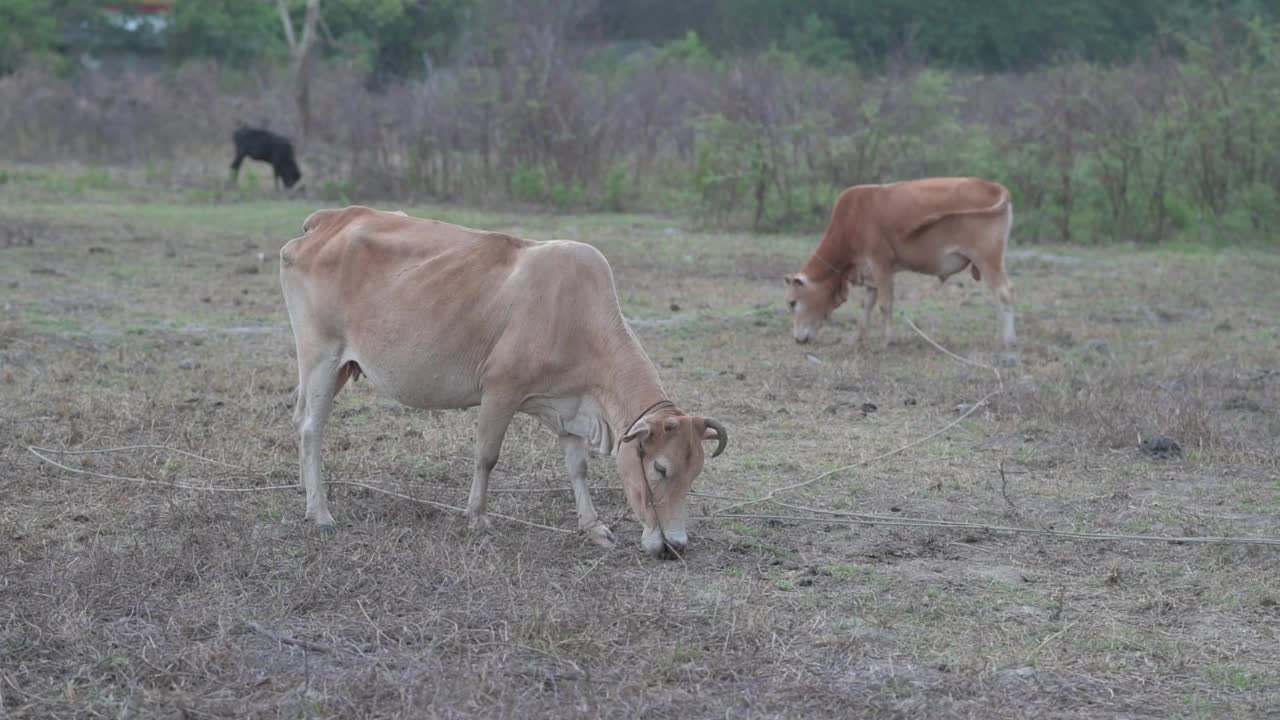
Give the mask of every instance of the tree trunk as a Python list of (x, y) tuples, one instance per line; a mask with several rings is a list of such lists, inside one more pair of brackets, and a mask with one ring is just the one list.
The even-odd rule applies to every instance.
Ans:
[(307, 0), (301, 36), (296, 35), (288, 11), (286, 0), (277, 0), (286, 39), (294, 65), (295, 89), (295, 100), (303, 141), (307, 138), (311, 128), (310, 95), (311, 69), (311, 56), (316, 36), (316, 30), (320, 17), (320, 0)]

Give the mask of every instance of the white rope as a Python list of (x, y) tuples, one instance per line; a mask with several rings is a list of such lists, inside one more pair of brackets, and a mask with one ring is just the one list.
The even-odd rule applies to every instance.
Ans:
[[(28, 451), (46, 463), (70, 472), (109, 480), (193, 491), (234, 493), (285, 490), (298, 490), (298, 484), (245, 487), (205, 486), (121, 476), (71, 467), (50, 458), (43, 453), (91, 454), (143, 448), (151, 448), (169, 450), (201, 460), (226, 465), (188, 452), (160, 446), (137, 446), (81, 451), (65, 451), (27, 446)], [(340, 485), (355, 486), (386, 495), (460, 513), (465, 512), (462, 508), (434, 501), (416, 498), (357, 481), (328, 481), (328, 485)], [(575, 535), (575, 531), (549, 526), (494, 512), (487, 512), (489, 516), (536, 528), (564, 534)]]

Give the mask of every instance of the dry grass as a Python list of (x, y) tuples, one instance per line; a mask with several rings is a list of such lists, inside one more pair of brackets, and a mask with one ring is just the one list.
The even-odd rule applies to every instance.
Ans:
[[(41, 464), (25, 446), (88, 449), (149, 443), (179, 447), (238, 467), (215, 466), (155, 450), (65, 457), (67, 464), (122, 476), (244, 487), (290, 484), (296, 476), (295, 441), (288, 419), (295, 370), (271, 257), (313, 207), (265, 202), (218, 205), (132, 202), (105, 192), (71, 204), (10, 186), (0, 201), (0, 529), (0, 717), (546, 717), (1264, 717), (1280, 705), (1280, 559), (1272, 548), (1081, 543), (935, 530), (694, 519), (692, 551), (683, 562), (651, 562), (634, 545), (637, 530), (616, 490), (597, 490), (595, 499), (628, 544), (607, 554), (570, 537), (514, 525), (477, 537), (455, 516), (351, 485), (329, 490), (340, 533), (324, 539), (303, 526), (301, 492), (204, 493), (91, 479)], [(1273, 255), (1106, 252), (1021, 254), (1012, 259), (1024, 363), (995, 402), (918, 450), (813, 484), (787, 499), (829, 508), (1095, 531), (1280, 536), (1279, 259)], [(597, 243), (612, 261), (628, 314), (678, 403), (723, 419), (733, 435), (729, 451), (706, 468), (699, 492), (749, 497), (889, 449), (940, 427), (993, 387), (990, 373), (947, 359), (903, 326), (891, 351), (855, 352), (847, 343), (856, 313), (843, 309), (815, 347), (795, 347), (779, 310), (782, 273), (796, 267), (815, 238), (692, 233), (646, 217), (477, 217), (452, 208), (413, 211), (543, 237), (572, 237)], [(326, 452), (329, 475), (457, 505), (469, 485), (471, 414), (411, 411), (376, 397), (363, 382), (341, 394)], [(940, 342), (963, 355), (989, 359), (995, 314), (981, 288), (957, 282), (920, 301), (924, 280), (906, 282), (898, 306)], [(514, 425), (493, 483), (498, 490), (566, 488), (553, 438), (523, 419)], [(497, 494), (495, 510), (560, 527), (574, 527), (568, 492)], [(1155, 461), (1135, 449), (1140, 435), (1176, 438), (1184, 457)], [(607, 462), (594, 462), (596, 484), (617, 485)], [(727, 504), (702, 497), (695, 515)]]

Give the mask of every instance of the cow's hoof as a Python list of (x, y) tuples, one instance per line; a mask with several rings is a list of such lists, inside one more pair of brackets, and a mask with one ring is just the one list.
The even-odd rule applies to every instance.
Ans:
[(326, 522), (317, 521), (313, 518), (308, 517), (307, 520), (318, 534), (326, 537), (335, 535), (337, 531), (336, 524), (331, 518)]
[(615, 547), (616, 543), (612, 533), (608, 527), (602, 524), (598, 524), (588, 529), (584, 530), (588, 538), (592, 543), (604, 548), (609, 549)]
[(480, 513), (474, 514), (469, 514), (469, 527), (474, 532), (486, 532), (491, 529), (492, 523), (487, 514)]
[(336, 533), (336, 524), (331, 515), (326, 511), (310, 511), (305, 515), (305, 520), (313, 525), (317, 530), (326, 535), (330, 535)]

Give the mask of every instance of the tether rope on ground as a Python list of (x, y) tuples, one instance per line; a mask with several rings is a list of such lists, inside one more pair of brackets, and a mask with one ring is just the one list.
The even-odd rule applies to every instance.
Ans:
[[(206, 486), (113, 475), (69, 466), (52, 459), (42, 453), (62, 453), (66, 451), (28, 446), (27, 450), (46, 463), (70, 472), (110, 480), (193, 491), (233, 493), (298, 490), (298, 484), (245, 487)], [(336, 480), (326, 481), (326, 485), (340, 485), (361, 487), (374, 492), (459, 513), (465, 513), (463, 508), (434, 501), (417, 498), (361, 482)], [(576, 534), (575, 531), (542, 524), (490, 511), (487, 515), (507, 521), (562, 534)], [(226, 464), (184, 451), (158, 446), (134, 446), (126, 449), (144, 447), (171, 450), (206, 462)], [(110, 450), (68, 451), (74, 454), (104, 453)]]
[[(888, 517), (806, 507), (769, 500), (784, 507), (836, 516), (827, 517), (734, 513), (720, 513), (698, 516), (703, 519), (760, 519), (784, 521), (972, 530), (997, 533), (1037, 535), (1061, 539), (1199, 544), (1280, 545), (1280, 538), (1254, 537), (1187, 537), (1090, 533), (990, 525), (971, 522), (902, 517)], [(44, 462), (69, 472), (109, 480), (200, 492), (233, 493), (297, 490), (298, 484), (246, 487), (207, 486), (129, 477), (97, 472), (69, 466), (52, 459), (43, 453), (94, 454), (145, 448), (172, 451), (206, 462), (233, 466), (188, 452), (162, 446), (132, 446), (125, 448), (68, 451), (28, 446), (28, 451)], [(462, 508), (444, 503), (414, 497), (357, 481), (328, 481), (330, 485), (356, 486), (381, 494), (460, 513)], [(572, 535), (577, 531), (545, 525), (490, 511), (489, 516), (543, 530)], [(726, 496), (714, 496), (726, 499), (737, 499)]]

